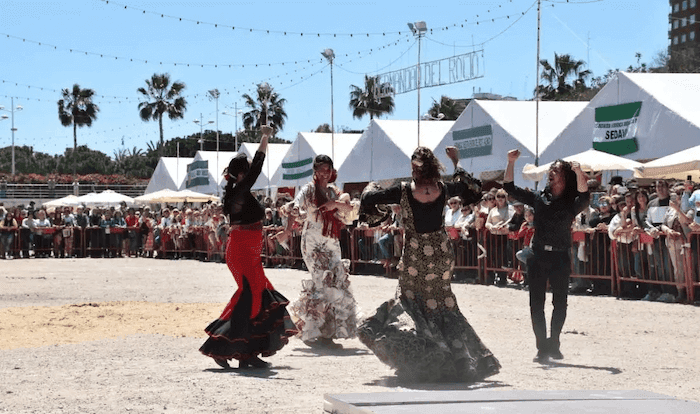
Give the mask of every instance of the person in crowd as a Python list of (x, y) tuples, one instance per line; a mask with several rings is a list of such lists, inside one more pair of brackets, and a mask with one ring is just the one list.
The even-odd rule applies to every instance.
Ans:
[(0, 207), (0, 211), (4, 212), (3, 217), (0, 221), (0, 259), (13, 258), (13, 254), (12, 250), (16, 232), (19, 228), (18, 223), (14, 216), (14, 211), (7, 211), (4, 207)]
[(34, 233), (33, 231), (35, 227), (34, 220), (33, 216), (29, 216), (29, 211), (26, 209), (22, 209), (18, 218), (18, 222), (20, 225), (20, 240), (21, 244), (22, 258), (30, 258), (30, 249), (33, 249), (34, 239)]
[(156, 222), (152, 215), (150, 208), (145, 207), (142, 215), (140, 219), (140, 226), (142, 235), (144, 235), (143, 240), (143, 253), (144, 257), (152, 258), (154, 254), (155, 246), (155, 233), (154, 231), (157, 226)]
[(461, 216), (462, 201), (459, 196), (455, 196), (450, 198), (447, 203), (445, 210), (445, 226), (450, 227), (454, 226)]
[[(652, 249), (652, 256), (650, 259), (650, 278), (654, 280), (663, 281), (671, 281), (671, 265), (668, 248), (663, 237), (665, 233), (660, 229), (670, 205), (670, 193), (668, 183), (664, 180), (655, 181), (656, 198), (648, 202), (647, 216), (644, 225), (644, 229), (650, 236), (654, 238)], [(671, 298), (675, 298), (673, 286), (662, 284), (663, 285), (652, 284), (649, 288), (649, 292), (643, 300), (651, 301), (660, 299), (664, 294), (663, 300), (671, 302)]]
[(262, 138), (251, 164), (242, 153), (232, 159), (225, 171), (224, 212), (230, 217), (231, 233), (226, 250), (226, 262), (236, 282), (238, 289), (220, 316), (204, 329), (210, 337), (199, 349), (204, 355), (212, 357), (217, 364), (226, 369), (230, 368), (228, 360), (235, 359), (239, 361), (239, 368), (265, 368), (270, 365), (257, 356), (271, 356), (281, 349), (297, 331), (286, 309), (289, 302), (283, 295), (276, 291), (265, 275), (261, 260), (263, 208), (251, 192), (251, 188), (261, 172), (268, 142), (273, 129), (267, 125), (262, 127)]
[(356, 212), (348, 197), (347, 202), (340, 202), (341, 192), (335, 185), (336, 173), (331, 158), (326, 155), (317, 155), (313, 163), (313, 180), (301, 188), (294, 201), (294, 205), (299, 211), (299, 215), (304, 218), (300, 251), (312, 279), (302, 280), (302, 292), (291, 308), (298, 321), (297, 325), (302, 339), (307, 345), (334, 348), (343, 347), (333, 339), (354, 338), (356, 333), (356, 302), (351, 292), (348, 270), (349, 264), (347, 260), (343, 260), (339, 240), (342, 228), (353, 221)]
[(74, 214), (76, 226), (73, 230), (74, 242), (76, 250), (76, 256), (80, 258), (84, 257), (85, 255), (84, 247), (87, 245), (86, 234), (85, 230), (89, 225), (89, 218), (87, 214), (85, 214), (84, 207), (81, 205), (76, 207), (75, 214)]
[(527, 275), (527, 260), (533, 256), (532, 243), (532, 239), (534, 235), (535, 228), (534, 227), (534, 211), (531, 206), (524, 207), (524, 219), (517, 233), (517, 238), (522, 240), (522, 249), (518, 250), (515, 255), (519, 262), (519, 266), (523, 279), (523, 286), (529, 286), (529, 281)]
[(74, 257), (75, 241), (75, 232), (74, 228), (77, 225), (75, 215), (73, 214), (72, 207), (68, 206), (64, 206), (62, 218), (63, 218), (63, 230), (62, 228), (63, 243), (66, 257), (70, 258)]
[[(265, 208), (265, 215), (263, 221), (263, 229), (266, 234), (266, 250), (268, 257), (270, 257), (277, 254), (277, 242), (272, 236), (282, 230), (282, 222), (278, 215), (276, 217), (271, 207)], [(278, 259), (273, 259), (271, 263), (274, 265), (278, 264)]]
[(657, 300), (661, 302), (671, 303), (676, 302), (681, 303), (687, 300), (685, 284), (685, 272), (683, 246), (686, 242), (686, 236), (690, 231), (689, 225), (692, 221), (692, 217), (686, 214), (681, 208), (681, 197), (675, 193), (670, 194), (669, 207), (664, 216), (660, 229), (666, 237), (665, 243), (669, 253), (669, 257), (671, 262), (673, 279), (678, 293), (675, 297), (671, 294), (667, 293), (663, 293)]
[(90, 239), (89, 245), (90, 251), (90, 256), (94, 258), (102, 257), (104, 253), (103, 250), (105, 246), (105, 235), (102, 226), (103, 217), (100, 209), (95, 207), (90, 210), (89, 220), (88, 223)]
[[(507, 200), (508, 194), (504, 189), (497, 189), (495, 195), (495, 206), (489, 210), (485, 223), (485, 227), (488, 231), (486, 237), (487, 260), (490, 268), (500, 268), (504, 266), (509, 267), (510, 255), (508, 255), (507, 246), (508, 240), (506, 236), (509, 232), (508, 223), (513, 211)], [(503, 272), (490, 272), (487, 283), (490, 284), (494, 282), (499, 286), (503, 286), (507, 285), (507, 273)]]
[(391, 210), (391, 214), (385, 223), (380, 227), (383, 233), (381, 237), (379, 238), (378, 243), (382, 256), (381, 261), (385, 269), (390, 269), (394, 256), (393, 252), (397, 252), (401, 249), (394, 249), (395, 241), (401, 237), (395, 237), (396, 234), (400, 236), (401, 226), (401, 206), (398, 204), (393, 204), (390, 206)]
[[(533, 207), (535, 232), (532, 242), (533, 256), (527, 261), (527, 265), (530, 288), (530, 313), (538, 351), (535, 358), (535, 362), (546, 362), (548, 358), (563, 359), (563, 355), (560, 350), (560, 335), (566, 318), (567, 306), (567, 298), (571, 268), (570, 250), (572, 243), (571, 227), (574, 217), (588, 206), (590, 197), (587, 184), (587, 177), (578, 163), (559, 160), (554, 161), (549, 168), (547, 185), (543, 191), (536, 193), (518, 187), (513, 183), (515, 162), (520, 156), (520, 150), (510, 150), (507, 155), (508, 162), (504, 179), (504, 188), (513, 198)], [(544, 309), (546, 289), (548, 282), (552, 293), (553, 312), (552, 310), (550, 337), (547, 337), (547, 325)]]
[(49, 210), (47, 210), (50, 219), (55, 230), (52, 236), (53, 242), (53, 256), (56, 258), (61, 257), (61, 258), (65, 257), (65, 248), (64, 243), (63, 230), (65, 225), (65, 221), (62, 212), (61, 208), (51, 208), (49, 213)]
[(33, 220), (34, 224), (34, 229), (33, 231), (35, 235), (34, 244), (35, 257), (50, 257), (51, 255), (53, 237), (53, 233), (50, 229), (53, 225), (49, 218), (47, 216), (46, 210), (42, 208), (37, 211), (36, 216), (37, 218)]
[(136, 210), (132, 207), (128, 208), (126, 217), (124, 219), (127, 229), (127, 233), (128, 243), (126, 251), (126, 254), (129, 258), (133, 255), (138, 256), (138, 253), (141, 247), (141, 241), (139, 225), (139, 219), (136, 214)]
[[(590, 250), (589, 235), (595, 231), (590, 224), (591, 220), (598, 215), (599, 211), (594, 208), (594, 201), (591, 199), (589, 206), (582, 211), (576, 216), (572, 225), (572, 231), (579, 237), (573, 238), (572, 253), (575, 273), (578, 275), (590, 274), (592, 271), (589, 265)], [(588, 278), (576, 277), (571, 281), (570, 288), (570, 293), (575, 294), (585, 293), (593, 290), (593, 284)], [(599, 184), (597, 180), (593, 179), (589, 179), (587, 183), (588, 190), (590, 194), (597, 189)]]
[[(645, 232), (649, 198), (649, 195), (646, 189), (640, 188), (635, 193), (635, 201), (631, 211), (631, 216), (634, 228), (634, 230), (638, 237)], [(641, 244), (639, 254), (635, 258), (635, 273), (641, 277), (639, 278), (647, 278), (650, 273), (650, 264), (649, 257), (651, 254), (651, 247), (649, 247), (648, 252), (645, 244)]]
[[(610, 239), (615, 241), (616, 260), (618, 276), (630, 279), (633, 275), (635, 259), (637, 235), (634, 229), (633, 221), (631, 216), (632, 206), (634, 202), (634, 193), (627, 192), (625, 197), (621, 197), (616, 200), (618, 213), (613, 217), (608, 226), (608, 235)], [(637, 296), (637, 285), (630, 282), (623, 282), (621, 295), (632, 297)]]
[[(591, 269), (589, 274), (608, 276), (612, 275), (610, 240), (608, 234), (608, 226), (615, 215), (614, 208), (615, 200), (622, 198), (616, 195), (615, 197), (605, 196), (600, 197), (598, 205), (598, 212), (588, 221), (591, 228), (587, 231), (590, 233), (590, 254), (589, 256)], [(596, 279), (587, 280), (592, 286), (590, 293), (594, 295), (603, 295), (610, 294), (611, 290), (611, 284), (610, 280)]]
[(425, 147), (418, 147), (411, 156), (412, 182), (397, 184), (387, 189), (371, 191), (364, 194), (361, 204), (366, 217), (377, 213), (377, 205), (401, 204), (405, 242), (401, 259), (398, 296), (380, 305), (375, 314), (362, 322), (357, 336), (380, 360), (394, 369), (399, 377), (414, 381), (479, 381), (499, 372), (500, 363), (485, 346), (459, 309), (456, 298), (451, 289), (452, 270), (455, 262), (454, 252), (444, 226), (444, 204), (448, 197), (459, 196), (468, 204), (478, 202), (481, 184), (458, 166), (458, 150), (454, 147), (448, 147), (446, 152), (456, 167), (452, 182), (441, 182), (441, 172), (445, 170), (432, 151)]

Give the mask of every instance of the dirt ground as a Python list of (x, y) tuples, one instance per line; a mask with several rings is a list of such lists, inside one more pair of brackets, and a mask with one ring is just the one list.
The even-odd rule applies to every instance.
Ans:
[[(343, 350), (312, 349), (296, 338), (270, 360), (271, 370), (223, 370), (197, 351), (206, 336), (203, 330), (220, 312), (237, 287), (224, 264), (131, 258), (127, 259), (41, 259), (0, 261), (0, 412), (16, 413), (169, 412), (321, 413), (324, 393), (489, 389), (546, 390), (645, 390), (700, 402), (700, 308), (694, 306), (619, 300), (608, 297), (570, 296), (569, 314), (562, 338), (562, 351), (566, 357), (561, 363), (541, 365), (531, 361), (536, 352), (530, 324), (527, 292), (522, 290), (462, 284), (452, 284), (462, 312), (504, 367), (499, 374), (477, 384), (411, 384), (402, 382), (356, 339), (342, 341)], [(396, 280), (373, 276), (351, 276), (352, 287), (361, 311), (367, 315), (396, 292)], [(298, 296), (305, 271), (267, 268), (267, 275), (276, 288), (291, 300)]]

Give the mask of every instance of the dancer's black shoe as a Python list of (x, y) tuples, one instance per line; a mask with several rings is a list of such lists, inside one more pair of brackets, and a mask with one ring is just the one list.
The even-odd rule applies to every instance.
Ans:
[(223, 358), (213, 358), (216, 363), (216, 364), (225, 369), (231, 369), (231, 368), (227, 360)]
[(264, 369), (270, 367), (270, 363), (264, 361), (257, 357), (252, 357), (239, 361), (239, 369), (246, 369), (251, 367), (256, 368)]
[(533, 360), (533, 362), (540, 363), (547, 363), (549, 359), (549, 357), (548, 353), (544, 350), (539, 350), (537, 354)]
[(560, 346), (559, 342), (554, 340), (550, 338), (548, 341), (547, 348), (548, 354), (552, 359), (556, 360), (560, 360), (564, 359), (564, 357), (560, 350)]

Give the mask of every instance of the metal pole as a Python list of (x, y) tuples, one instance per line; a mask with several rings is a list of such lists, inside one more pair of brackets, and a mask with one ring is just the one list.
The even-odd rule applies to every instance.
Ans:
[(237, 102), (235, 102), (234, 105), (234, 112), (235, 124), (234, 139), (235, 137), (234, 151), (238, 151), (237, 138), (237, 121), (238, 113), (237, 106)]
[(420, 62), (421, 38), (421, 34), (419, 31), (418, 36), (418, 54), (417, 77), (417, 100), (418, 98), (417, 106), (418, 110), (417, 111), (417, 129), (418, 133), (417, 140), (418, 146), (420, 147), (420, 92), (421, 77)]
[[(218, 91), (217, 89), (216, 104), (216, 143), (217, 141), (216, 150), (217, 155), (216, 158), (216, 174), (219, 174), (219, 138), (218, 117), (219, 112), (218, 109), (218, 102), (219, 96)], [(220, 196), (220, 184), (219, 186), (217, 182), (217, 195)]]
[(330, 59), (331, 77), (331, 120), (332, 142), (332, 159), (335, 160), (334, 153), (334, 115), (333, 94), (333, 58)]
[(203, 117), (201, 112), (200, 115), (200, 151), (203, 151)]
[(535, 124), (536, 132), (535, 130), (536, 143), (535, 166), (539, 166), (539, 107), (540, 95), (538, 90), (540, 75), (540, 33), (541, 11), (540, 4), (541, 6), (541, 0), (538, 0), (538, 8), (537, 31), (537, 45), (536, 80), (536, 120)]
[(15, 130), (14, 123), (14, 109), (15, 111), (13, 98), (12, 96), (11, 101), (11, 131), (12, 139), (11, 162), (11, 175), (14, 176), (15, 174), (15, 152), (14, 135), (16, 128)]

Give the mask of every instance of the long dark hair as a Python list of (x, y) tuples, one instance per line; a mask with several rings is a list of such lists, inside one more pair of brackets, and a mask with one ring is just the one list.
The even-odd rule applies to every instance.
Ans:
[(224, 169), (223, 174), (227, 181), (224, 191), (223, 204), (224, 211), (228, 214), (231, 210), (231, 206), (234, 188), (237, 181), (238, 174), (242, 172), (248, 172), (250, 166), (246, 154), (240, 153), (230, 161), (228, 167)]
[[(577, 178), (576, 174), (572, 169), (571, 163), (560, 159), (556, 159), (551, 165), (549, 169), (556, 168), (557, 164), (560, 164), (564, 176), (565, 186), (564, 190), (560, 198), (572, 198), (576, 197), (577, 193)], [(549, 181), (546, 187), (547, 192), (551, 190)]]
[[(316, 156), (313, 163), (313, 172), (317, 171), (322, 165), (328, 165), (331, 170), (331, 178), (329, 179), (329, 183), (334, 182), (337, 174), (333, 166), (333, 162), (331, 158), (326, 155), (321, 154)], [(325, 191), (321, 189), (314, 175), (314, 201), (317, 208), (329, 201)]]
[(438, 159), (430, 149), (426, 147), (418, 147), (411, 156), (412, 170), (415, 174), (414, 180), (418, 183), (424, 183), (428, 182), (432, 183), (440, 180), (441, 174), (445, 169)]

